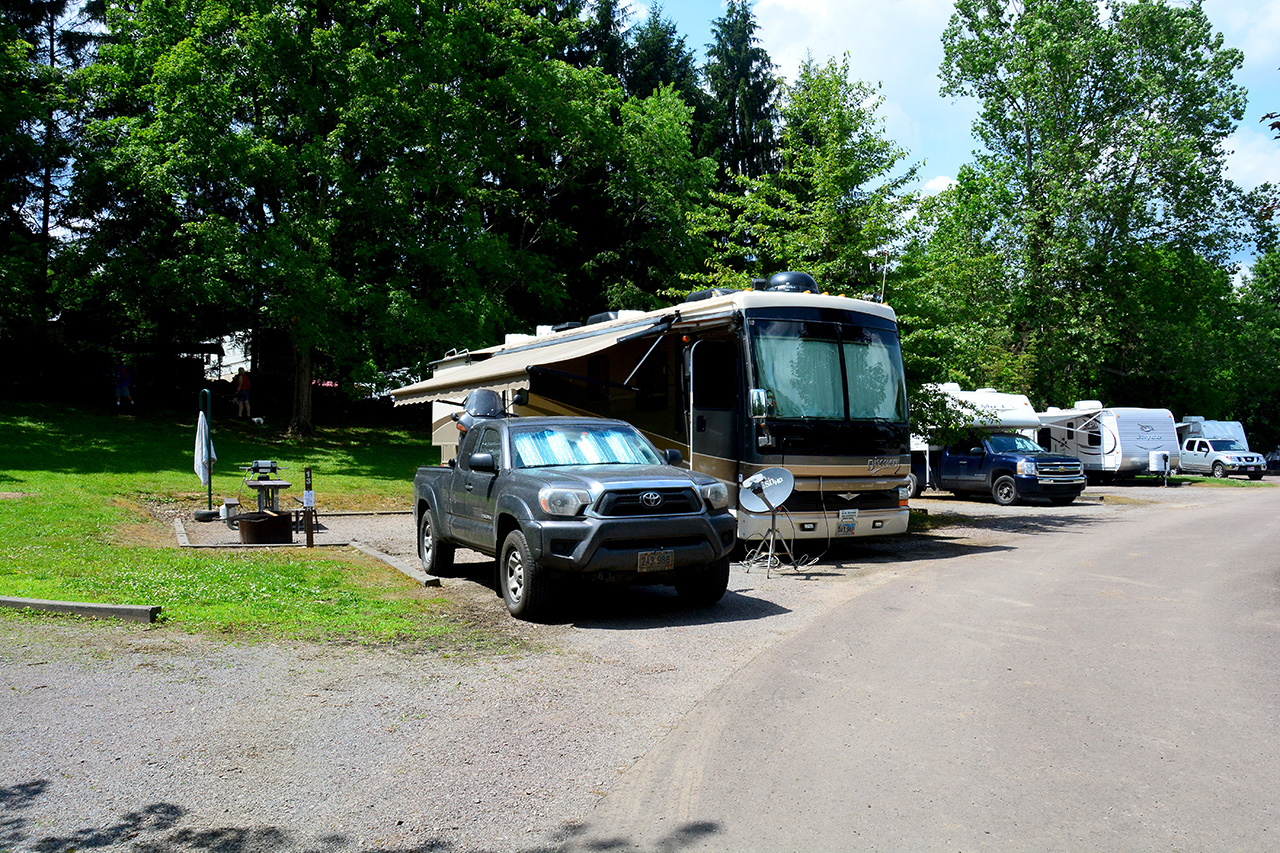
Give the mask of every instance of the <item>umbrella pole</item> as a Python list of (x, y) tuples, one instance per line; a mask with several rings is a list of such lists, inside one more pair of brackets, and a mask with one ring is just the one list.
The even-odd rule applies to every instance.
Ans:
[[(200, 390), (200, 407), (204, 410), (208, 427), (206, 431), (206, 460), (212, 457), (212, 443), (211, 434), (212, 430), (211, 411), (211, 392), (208, 388)], [(212, 510), (212, 475), (211, 466), (207, 476), (208, 484), (208, 500), (207, 509)]]

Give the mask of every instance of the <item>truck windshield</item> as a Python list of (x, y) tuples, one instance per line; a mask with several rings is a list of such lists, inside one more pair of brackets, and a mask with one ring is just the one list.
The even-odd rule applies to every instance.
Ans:
[(1043, 452), (1041, 447), (1034, 441), (1024, 436), (1015, 434), (994, 434), (987, 437), (987, 443), (993, 453), (1032, 453)]
[(1209, 443), (1215, 451), (1235, 451), (1242, 452), (1247, 449), (1236, 440), (1232, 439), (1220, 439), (1218, 440), (1211, 440)]
[(873, 420), (906, 423), (907, 405), (900, 347), (897, 335), (892, 331), (833, 322), (751, 319), (749, 325), (757, 384), (771, 394), (773, 417), (846, 421)]
[(579, 465), (614, 464), (654, 465), (662, 464), (662, 460), (647, 440), (634, 429), (615, 425), (603, 427), (584, 427), (580, 425), (560, 426), (512, 430), (513, 467), (526, 468)]

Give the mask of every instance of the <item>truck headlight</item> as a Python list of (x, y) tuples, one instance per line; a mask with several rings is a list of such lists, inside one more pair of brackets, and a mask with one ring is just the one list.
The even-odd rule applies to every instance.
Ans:
[(560, 516), (575, 516), (590, 503), (590, 494), (584, 490), (550, 487), (541, 488), (539, 495), (539, 499), (542, 509), (549, 514)]
[(727, 508), (729, 500), (728, 489), (726, 485), (717, 481), (716, 483), (704, 485), (700, 487), (701, 494), (704, 500), (709, 507), (714, 510), (722, 510)]
[(1035, 476), (1037, 473), (1036, 462), (1031, 459), (1023, 459), (1018, 461), (1017, 468), (1017, 474), (1027, 476)]

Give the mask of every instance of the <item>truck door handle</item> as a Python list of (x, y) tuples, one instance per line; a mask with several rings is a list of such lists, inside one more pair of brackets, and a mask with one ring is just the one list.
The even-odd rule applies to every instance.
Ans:
[(469, 481), (468, 481), (465, 486), (465, 490), (469, 492), (473, 491), (473, 483)]

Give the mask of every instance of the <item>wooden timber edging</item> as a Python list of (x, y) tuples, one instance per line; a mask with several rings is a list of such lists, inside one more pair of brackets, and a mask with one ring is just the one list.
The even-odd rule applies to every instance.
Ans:
[(114, 618), (130, 621), (153, 623), (163, 609), (159, 606), (145, 605), (126, 605), (95, 603), (72, 602), (10, 597), (0, 597), (0, 606), (18, 609), (32, 609), (51, 612), (66, 613), (99, 618)]

